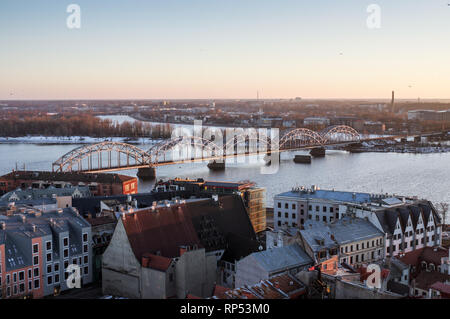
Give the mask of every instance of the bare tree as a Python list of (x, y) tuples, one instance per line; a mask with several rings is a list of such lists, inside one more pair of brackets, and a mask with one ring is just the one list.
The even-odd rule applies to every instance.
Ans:
[(442, 202), (438, 204), (438, 211), (440, 216), (442, 220), (442, 224), (445, 225), (446, 225), (447, 219), (447, 215), (449, 208), (449, 204), (444, 202)]

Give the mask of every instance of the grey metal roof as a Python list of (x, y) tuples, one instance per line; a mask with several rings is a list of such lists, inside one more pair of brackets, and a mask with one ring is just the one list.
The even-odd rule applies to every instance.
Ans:
[(358, 218), (348, 218), (346, 217), (341, 219), (330, 225), (331, 230), (336, 240), (339, 245), (350, 243), (352, 242), (365, 240), (384, 235), (380, 230), (375, 227), (372, 223), (367, 220)]
[(305, 229), (300, 231), (302, 237), (306, 242), (313, 252), (317, 252), (322, 250), (326, 248), (328, 249), (337, 247), (337, 243), (331, 239), (331, 230), (329, 226), (321, 222), (316, 222), (308, 220), (308, 223), (305, 223)]
[(294, 244), (286, 246), (274, 248), (259, 252), (253, 253), (249, 256), (253, 257), (268, 273), (279, 271), (284, 269), (289, 268), (311, 264), (313, 261), (299, 245)]
[(321, 222), (309, 221), (305, 225), (305, 229), (300, 231), (302, 236), (312, 250), (316, 252), (326, 249), (335, 248), (339, 245), (343, 245), (352, 242), (365, 240), (384, 235), (384, 234), (368, 221), (364, 219), (345, 217), (338, 220), (331, 224), (326, 224)]

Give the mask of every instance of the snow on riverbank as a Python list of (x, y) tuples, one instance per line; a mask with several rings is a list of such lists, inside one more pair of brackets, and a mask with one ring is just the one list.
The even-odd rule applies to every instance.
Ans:
[(16, 144), (20, 143), (25, 144), (91, 144), (98, 143), (106, 141), (121, 142), (131, 144), (147, 144), (151, 145), (161, 141), (161, 139), (143, 138), (112, 137), (98, 138), (86, 136), (68, 136), (70, 137), (62, 136), (25, 136), (21, 137), (0, 137), (0, 144)]

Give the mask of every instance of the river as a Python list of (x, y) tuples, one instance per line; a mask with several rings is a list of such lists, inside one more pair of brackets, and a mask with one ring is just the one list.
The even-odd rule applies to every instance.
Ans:
[[(274, 174), (265, 175), (260, 172), (264, 164), (263, 160), (250, 162), (247, 158), (244, 163), (227, 162), (227, 167), (225, 171), (211, 171), (207, 168), (206, 163), (194, 163), (179, 165), (172, 165), (157, 168), (157, 177), (163, 179), (178, 177), (183, 178), (203, 178), (207, 180), (216, 180), (233, 181), (250, 180), (256, 182), (258, 186), (266, 188), (266, 198), (267, 206), (273, 207), (273, 195), (290, 190), (292, 187), (316, 185), (323, 189), (332, 189), (362, 192), (398, 194), (428, 199), (435, 203), (444, 202), (450, 203), (450, 153), (422, 154), (378, 153), (359, 153), (353, 154), (343, 151), (327, 151), (326, 158), (314, 158), (311, 164), (295, 164), (292, 160), (295, 154), (301, 154), (301, 152), (291, 153), (283, 153), (278, 171)], [(79, 145), (0, 144), (0, 174), (7, 173), (17, 166), (19, 170), (24, 167), (30, 170), (50, 170), (52, 162)], [(139, 191), (149, 191), (153, 186), (154, 182), (145, 182), (139, 181)], [(121, 171), (122, 174), (135, 175), (137, 170)], [(142, 145), (142, 149), (147, 149), (149, 145)]]

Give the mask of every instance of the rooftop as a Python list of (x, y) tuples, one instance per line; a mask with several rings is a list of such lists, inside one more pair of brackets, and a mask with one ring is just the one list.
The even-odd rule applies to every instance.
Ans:
[(291, 268), (297, 266), (311, 264), (314, 262), (298, 244), (294, 244), (286, 246), (274, 248), (263, 251), (252, 253), (250, 256), (257, 260), (262, 267), (268, 272), (271, 273), (279, 271), (284, 269)]
[(90, 183), (92, 182), (107, 183), (117, 183), (132, 180), (137, 178), (118, 174), (101, 173), (89, 174), (91, 173), (68, 172), (35, 171), (13, 171), (9, 173), (0, 177), (0, 179), (5, 179), (14, 180), (18, 179), (23, 180), (33, 180), (56, 181), (64, 181), (69, 182), (74, 181)]

